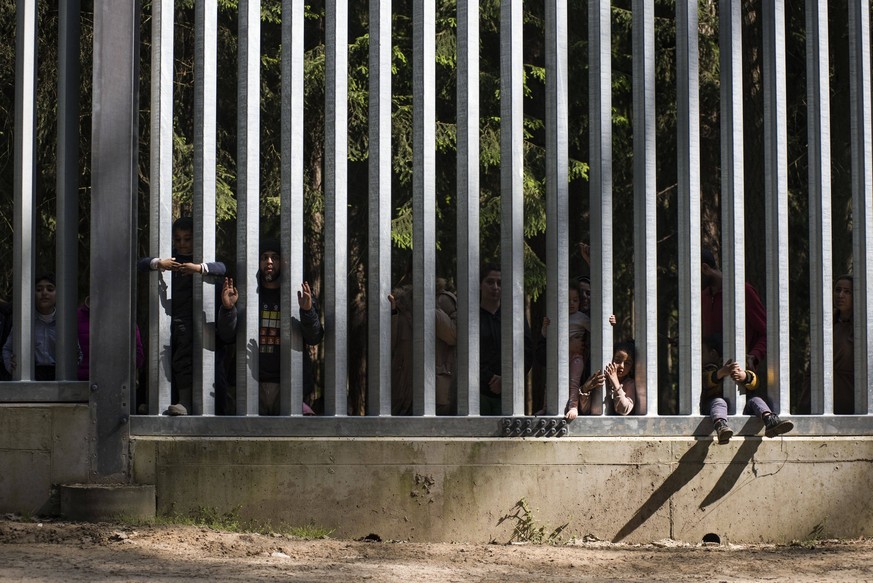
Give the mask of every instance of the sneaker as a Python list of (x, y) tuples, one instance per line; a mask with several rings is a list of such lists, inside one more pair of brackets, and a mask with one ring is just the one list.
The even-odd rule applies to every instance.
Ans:
[(793, 422), (786, 420), (781, 420), (776, 414), (772, 414), (764, 420), (765, 428), (765, 436), (771, 438), (788, 432), (792, 430), (794, 426)]
[(715, 425), (715, 429), (717, 433), (718, 440), (718, 444), (721, 445), (727, 444), (733, 435), (733, 431), (732, 431), (724, 420), (718, 420)]
[(175, 416), (184, 416), (188, 414), (186, 408), (181, 404), (171, 404), (164, 413), (164, 415)]

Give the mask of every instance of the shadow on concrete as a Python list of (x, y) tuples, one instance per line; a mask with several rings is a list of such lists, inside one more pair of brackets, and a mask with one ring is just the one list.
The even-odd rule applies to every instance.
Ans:
[[(676, 493), (680, 490), (702, 470), (707, 453), (712, 443), (712, 437), (696, 438), (695, 444), (677, 461), (676, 468), (658, 488), (653, 492), (649, 498), (620, 530), (612, 540), (612, 542), (619, 542), (632, 533), (643, 524), (654, 514)], [(705, 423), (709, 423), (708, 418), (701, 426)]]
[[(700, 504), (699, 507), (702, 510), (721, 499), (731, 491), (738, 481), (744, 470), (762, 443), (762, 439), (744, 439), (733, 458), (728, 464), (726, 469), (713, 488)], [(747, 423), (740, 432), (745, 433), (751, 423)]]

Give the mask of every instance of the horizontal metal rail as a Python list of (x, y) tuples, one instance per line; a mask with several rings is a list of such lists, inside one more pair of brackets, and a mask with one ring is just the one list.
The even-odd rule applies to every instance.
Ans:
[(55, 382), (33, 381), (19, 381), (17, 382), (0, 382), (0, 404), (33, 403), (88, 403), (91, 391), (87, 381), (59, 381)]
[[(708, 418), (697, 415), (652, 417), (648, 416), (618, 417), (612, 416), (584, 417), (567, 424), (561, 417), (341, 417), (306, 417), (288, 418), (266, 417), (215, 417), (193, 416), (172, 418), (148, 416), (131, 416), (130, 433), (134, 436), (198, 437), (232, 437), (236, 436), (346, 438), (377, 436), (387, 438), (418, 437), (453, 438), (515, 437), (546, 438), (579, 437), (678, 437), (691, 436), (701, 439), (713, 439), (712, 424)], [(871, 433), (869, 416), (792, 416), (795, 428), (786, 438), (829, 436), (867, 436)], [(736, 436), (764, 438), (762, 422), (754, 417), (739, 417), (731, 421)], [(538, 435), (541, 423), (553, 423), (555, 428), (563, 427), (567, 432), (560, 435)], [(530, 429), (530, 433), (507, 432), (507, 423), (517, 423), (520, 428)]]

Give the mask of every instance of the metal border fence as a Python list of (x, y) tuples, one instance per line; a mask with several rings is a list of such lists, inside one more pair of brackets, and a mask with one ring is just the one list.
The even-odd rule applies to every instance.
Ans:
[[(391, 21), (390, 4), (370, 1), (368, 406), (366, 418), (346, 418), (349, 321), (346, 273), (348, 2), (329, 0), (326, 3), (325, 246), (325, 418), (302, 418), (302, 361), (299, 341), (287, 326), (282, 329), (282, 415), (296, 420), (258, 418), (257, 362), (245, 351), (258, 340), (256, 283), (250, 269), (235, 269), (246, 325), (239, 326), (236, 379), (239, 418), (216, 418), (211, 383), (215, 362), (211, 339), (217, 309), (212, 288), (195, 286), (195, 416), (170, 420), (156, 415), (170, 404), (168, 295), (151, 295), (149, 329), (149, 416), (134, 417), (128, 431), (145, 434), (500, 435), (504, 427), (494, 418), (479, 418), (479, 39), (477, 0), (457, 2), (457, 288), (458, 417), (435, 417), (435, 0), (415, 0), (413, 4), (413, 168), (414, 417), (390, 418)], [(58, 383), (40, 383), (31, 379), (37, 0), (17, 0), (13, 351), (20, 356), (14, 382), (3, 384), (0, 402), (90, 402), (96, 407), (98, 435), (110, 435), (128, 421), (133, 376), (134, 271), (121, 275), (106, 264), (134, 266), (140, 5), (134, 2), (95, 1), (92, 194), (92, 380), (78, 384), (75, 378), (75, 338), (78, 2), (61, 2), (58, 87)], [(638, 339), (637, 389), (647, 392), (648, 408), (643, 417), (606, 417), (601, 390), (596, 420), (577, 422), (570, 432), (596, 435), (673, 435), (710, 431), (696, 414), (701, 388), (700, 152), (697, 0), (676, 2), (679, 230), (679, 416), (658, 417), (656, 289), (654, 0), (633, 0), (635, 337)], [(800, 422), (800, 431), (868, 435), (873, 404), (873, 107), (871, 107), (870, 6), (868, 2), (849, 2), (856, 416), (833, 417), (831, 214), (827, 0), (807, 0), (812, 416)], [(524, 416), (522, 0), (503, 0), (500, 5), (501, 267), (503, 416)], [(788, 411), (788, 252), (785, 14), (782, 0), (763, 2), (768, 389), (777, 410)], [(546, 27), (547, 314), (555, 325), (548, 329), (547, 416), (558, 415), (568, 381), (568, 309), (565, 289), (569, 283), (567, 0), (547, 0)], [(612, 330), (606, 318), (613, 311), (611, 4), (607, 0), (588, 0), (593, 361), (607, 362), (612, 356)], [(722, 165), (735, 171), (722, 174), (725, 353), (742, 354), (745, 347), (743, 134), (741, 3), (737, 0), (720, 3)], [(303, 281), (303, 2), (282, 0), (281, 240), (288, 246), (281, 312), (292, 313), (293, 287), (288, 282)], [(239, 0), (237, 258), (238, 267), (257, 265), (259, 240), (260, 4), (259, 0)], [(173, 0), (152, 1), (150, 132), (150, 251), (156, 256), (170, 256), (173, 138)], [(217, 8), (214, 1), (196, 1), (194, 181), (195, 255), (208, 258), (215, 250)], [(736, 411), (742, 410), (743, 395), (736, 396)], [(157, 288), (160, 273), (149, 274)]]

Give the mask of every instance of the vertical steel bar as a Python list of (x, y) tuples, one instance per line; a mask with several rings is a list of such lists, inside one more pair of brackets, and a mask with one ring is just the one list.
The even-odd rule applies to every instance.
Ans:
[[(195, 261), (206, 261), (215, 255), (216, 231), (216, 179), (217, 53), (217, 3), (205, 0), (198, 0), (195, 5), (194, 121), (194, 172), (193, 181), (194, 251)], [(193, 290), (194, 337), (193, 386), (193, 406), (195, 412), (206, 415), (215, 414), (215, 398), (210, 397), (211, 393), (218, 397), (214, 389), (215, 369), (215, 337), (216, 291), (214, 283), (206, 283), (197, 276)]]
[(654, 415), (657, 411), (658, 345), (657, 328), (657, 215), (656, 150), (654, 0), (634, 0), (633, 7), (634, 172), (634, 268), (635, 272), (634, 305), (634, 335), (637, 350), (635, 383), (637, 395), (636, 413)]
[(855, 394), (855, 414), (873, 414), (873, 352), (870, 347), (873, 336), (873, 260), (873, 154), (873, 108), (871, 104), (870, 9), (868, 2), (850, 3), (849, 12), (850, 76), (852, 144), (853, 255), (854, 288), (853, 295), (854, 300)]
[[(719, 26), (721, 117), (721, 266), (723, 275), (722, 290), (723, 356), (745, 364), (746, 347), (745, 300), (744, 189), (742, 63), (742, 17), (740, 0), (732, 0), (720, 3)], [(734, 383), (726, 382), (724, 388), (726, 400), (738, 411), (743, 411), (746, 395), (738, 392)]]
[(126, 481), (129, 475), (127, 439), (129, 408), (128, 401), (134, 378), (134, 319), (135, 273), (119, 266), (133, 266), (137, 227), (138, 175), (139, 53), (140, 2), (114, 2), (98, 0), (94, 3), (94, 52), (91, 157), (92, 197), (91, 226), (93, 241), (100, 243), (91, 245), (91, 312), (93, 320), (99, 324), (91, 329), (90, 337), (92, 352), (101, 355), (91, 365), (92, 390), (90, 407), (92, 424), (90, 452), (92, 456), (91, 480)]
[(368, 311), (368, 392), (367, 407), (369, 415), (391, 415), (391, 317), (386, 297), (391, 291), (391, 204), (392, 200), (391, 107), (391, 64), (392, 50), (391, 27), (391, 4), (377, 0), (370, 0), (369, 63), (369, 228)]
[[(155, 257), (171, 257), (172, 203), (173, 83), (173, 0), (161, 0), (151, 3), (152, 16), (151, 42), (152, 46), (151, 65), (150, 168), (150, 256)], [(164, 411), (171, 402), (171, 335), (172, 275), (156, 270), (149, 273), (149, 288), (158, 292), (149, 294), (149, 413), (154, 414)]]
[(546, 202), (547, 228), (546, 232), (547, 264), (547, 313), (552, 323), (548, 331), (548, 355), (546, 375), (547, 381), (545, 400), (547, 414), (556, 414), (562, 411), (569, 385), (569, 348), (568, 311), (569, 259), (568, 182), (568, 79), (567, 56), (567, 0), (547, 0), (545, 13), (546, 63)]
[(325, 198), (326, 220), (325, 247), (326, 266), (325, 270), (326, 384), (325, 413), (329, 415), (347, 415), (348, 376), (347, 361), (347, 313), (347, 186), (348, 46), (348, 6), (346, 0), (329, 0), (326, 4), (326, 48), (325, 169)]
[(833, 413), (833, 318), (832, 307), (831, 180), (830, 131), (829, 123), (828, 6), (827, 0), (806, 0), (807, 85), (808, 121), (809, 213), (810, 245), (809, 263), (810, 269), (810, 335), (811, 413)]
[(480, 413), (479, 400), (479, 268), (480, 261), (479, 184), (479, 1), (457, 2), (457, 50), (458, 54), (457, 85), (457, 233), (458, 265), (457, 357), (458, 415), (476, 415)]
[(15, 312), (13, 327), (13, 352), (18, 362), (13, 374), (15, 380), (32, 380), (34, 360), (32, 347), (35, 273), (34, 274), (36, 229), (34, 206), (35, 199), (36, 104), (37, 72), (37, 27), (36, 0), (18, 0), (16, 7), (16, 61), (14, 163), (14, 225), (13, 282), (13, 305)]
[(679, 387), (678, 403), (680, 414), (689, 414), (700, 399), (702, 383), (701, 346), (701, 289), (700, 160), (698, 15), (697, 0), (678, 0), (677, 5), (676, 37), (677, 41), (677, 102), (678, 212), (679, 244), (678, 243), (679, 291)]
[[(611, 84), (612, 80), (611, 59), (611, 9), (609, 0), (589, 0), (589, 93), (590, 145), (591, 158), (590, 169), (591, 257), (592, 290), (591, 305), (591, 357), (592, 369), (599, 369), (612, 358), (612, 328), (607, 319), (612, 313), (613, 266), (612, 153)], [(592, 395), (592, 414), (602, 413), (603, 392), (597, 389)]]
[(415, 415), (435, 415), (435, 261), (435, 107), (435, 0), (414, 0), (413, 5), (413, 256), (413, 410)]
[[(303, 271), (304, 191), (304, 124), (303, 115), (304, 93), (304, 3), (291, 0), (283, 0), (282, 7), (282, 167), (281, 192), (281, 240), (287, 247), (283, 252), (287, 267), (282, 275), (283, 279), (281, 309), (286, 314), (296, 314), (299, 310), (294, 294), (305, 278)], [(284, 324), (280, 329), (280, 358), (282, 371), (280, 387), (280, 413), (284, 415), (302, 415), (303, 389), (303, 365), (304, 351), (308, 350), (299, 331)], [(292, 318), (286, 317), (282, 321), (290, 323)]]
[[(236, 282), (239, 292), (238, 306), (244, 306), (237, 330), (237, 384), (237, 413), (245, 415), (257, 415), (259, 410), (258, 374), (259, 306), (255, 273), (259, 264), (259, 170), (260, 150), (259, 146), (260, 96), (260, 0), (239, 0), (239, 43), (237, 96), (238, 100), (237, 205), (237, 257)], [(254, 350), (254, 356), (249, 355)]]
[(522, 52), (523, 40), (521, 0), (502, 0), (500, 10), (500, 87), (501, 135), (500, 140), (501, 162), (501, 264), (502, 294), (501, 301), (502, 409), (504, 415), (524, 415), (524, 389), (525, 383), (524, 356), (525, 312), (524, 308), (523, 227), (523, 73)]
[(790, 325), (789, 302), (789, 271), (783, 267), (788, 265), (788, 172), (787, 147), (785, 17), (784, 0), (769, 0), (763, 3), (763, 65), (765, 168), (767, 293), (768, 332), (767, 385), (771, 402), (778, 405), (778, 412), (788, 412), (790, 408), (790, 393), (788, 389), (790, 380), (789, 343)]
[(57, 200), (57, 231), (56, 235), (57, 279), (58, 284), (56, 330), (57, 335), (56, 362), (56, 379), (61, 380), (76, 380), (78, 355), (76, 311), (77, 307), (79, 266), (78, 243), (79, 111), (79, 72), (80, 0), (59, 3), (58, 49), (57, 172), (56, 184)]

